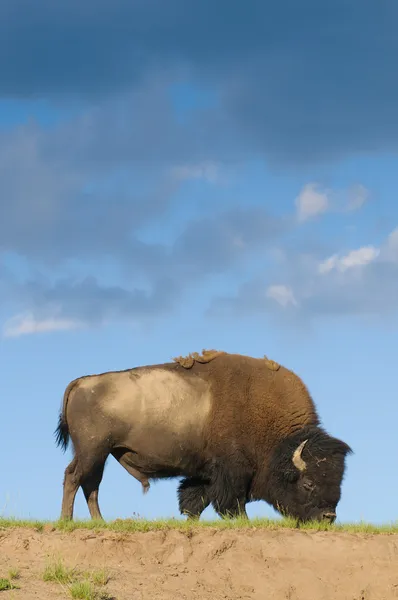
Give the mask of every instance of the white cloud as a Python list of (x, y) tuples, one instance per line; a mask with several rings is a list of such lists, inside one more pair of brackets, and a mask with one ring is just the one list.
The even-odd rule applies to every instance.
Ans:
[(368, 199), (370, 195), (369, 191), (366, 187), (361, 184), (359, 184), (352, 187), (348, 192), (348, 200), (346, 208), (347, 211), (355, 211), (360, 209), (365, 203)]
[(203, 162), (205, 163), (186, 165), (180, 165), (173, 167), (172, 172), (174, 177), (179, 180), (201, 179), (211, 183), (215, 183), (219, 180), (220, 172), (218, 165), (212, 162)]
[(362, 266), (365, 266), (374, 261), (380, 255), (380, 250), (373, 246), (366, 246), (353, 250), (346, 255), (341, 257), (337, 253), (320, 263), (318, 269), (320, 274), (326, 274), (333, 270), (343, 272), (349, 269)]
[(398, 249), (398, 227), (392, 231), (389, 235), (388, 237), (388, 241), (389, 245), (397, 249)]
[(304, 186), (295, 200), (298, 221), (302, 222), (315, 217), (328, 211), (343, 213), (351, 212), (359, 210), (366, 202), (370, 195), (369, 190), (361, 184), (355, 185), (345, 190), (334, 190), (322, 189), (318, 183), (312, 182)]
[(297, 307), (297, 302), (293, 292), (291, 288), (285, 285), (270, 285), (267, 289), (266, 296), (271, 299), (272, 299), (282, 306), (286, 307), (290, 304)]
[[(262, 315), (266, 314), (283, 316), (282, 325), (295, 323), (301, 327), (319, 318), (344, 316), (383, 319), (390, 319), (389, 324), (398, 324), (398, 226), (379, 246), (367, 245), (345, 252), (337, 252), (324, 259), (315, 252), (302, 253), (294, 249), (285, 250), (287, 259), (282, 261), (276, 254), (275, 272), (278, 281), (282, 280), (285, 284), (272, 284), (276, 279), (265, 279), (272, 275), (269, 267), (264, 271), (259, 272), (254, 278), (239, 286), (234, 295), (215, 298), (211, 307), (211, 315), (224, 314), (228, 311), (235, 315)], [(269, 301), (264, 301), (265, 295)]]
[(302, 189), (295, 201), (298, 219), (302, 222), (325, 212), (329, 209), (330, 205), (327, 191), (320, 191), (318, 184), (314, 183), (307, 183)]
[(382, 250), (383, 252), (383, 256), (389, 261), (398, 263), (398, 227), (392, 231), (388, 237), (386, 242)]
[(35, 318), (33, 314), (29, 313), (17, 315), (8, 320), (5, 324), (3, 330), (3, 337), (18, 337), (24, 335), (28, 335), (40, 333), (75, 329), (82, 326), (82, 323), (76, 320), (51, 317), (42, 319)]

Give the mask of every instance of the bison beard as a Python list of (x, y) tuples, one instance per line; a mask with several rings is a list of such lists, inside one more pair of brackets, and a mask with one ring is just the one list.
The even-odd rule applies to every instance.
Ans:
[(340, 499), (340, 487), (344, 472), (344, 457), (352, 451), (346, 443), (329, 436), (321, 427), (305, 427), (296, 434), (287, 438), (274, 450), (267, 469), (262, 471), (251, 470), (248, 464), (245, 472), (241, 462), (238, 470), (236, 461), (228, 464), (213, 461), (212, 474), (207, 478), (184, 478), (180, 484), (178, 491), (180, 512), (192, 519), (198, 519), (203, 511), (211, 504), (216, 512), (222, 517), (247, 517), (245, 503), (256, 500), (265, 500), (281, 513), (287, 516), (292, 516), (302, 522), (310, 520), (326, 520), (332, 523), (336, 517), (335, 509)]
[(272, 361), (213, 351), (178, 359), (174, 362), (79, 378), (71, 382), (66, 389), (56, 434), (58, 443), (65, 451), (71, 436), (75, 452), (74, 458), (65, 471), (61, 519), (72, 519), (75, 494), (81, 485), (92, 518), (102, 518), (98, 503), (98, 491), (107, 458), (110, 454), (141, 484), (144, 492), (148, 491), (150, 479), (182, 477), (178, 490), (179, 507), (181, 513), (197, 519), (210, 503), (221, 517), (246, 517), (245, 504), (254, 500), (264, 500), (280, 512), (304, 521), (312, 519), (334, 521), (345, 469), (345, 457), (352, 451), (347, 444), (329, 435), (321, 428), (314, 404), (306, 387), (297, 375)]

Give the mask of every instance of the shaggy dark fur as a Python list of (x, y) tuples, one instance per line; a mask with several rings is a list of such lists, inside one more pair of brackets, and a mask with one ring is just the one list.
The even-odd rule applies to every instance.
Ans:
[(191, 518), (199, 518), (201, 514), (209, 505), (211, 501), (209, 494), (209, 481), (196, 477), (187, 477), (182, 480), (178, 488), (179, 508), (181, 514), (184, 514)]
[(54, 433), (56, 440), (56, 445), (61, 447), (64, 453), (68, 447), (69, 441), (69, 429), (64, 417), (63, 413), (60, 413), (58, 420), (58, 425)]
[[(215, 461), (212, 467), (212, 479), (184, 479), (179, 488), (180, 509), (182, 513), (198, 518), (210, 503), (220, 516), (245, 516), (245, 503), (256, 500), (265, 500), (283, 514), (292, 515), (302, 521), (319, 518), (319, 514), (326, 520), (333, 521), (335, 517), (335, 509), (340, 499), (340, 486), (345, 473), (344, 458), (353, 451), (346, 443), (328, 435), (321, 427), (304, 427), (300, 432), (287, 438), (277, 446), (272, 454), (267, 469), (255, 471), (248, 466), (245, 472), (241, 466), (240, 471), (236, 472), (236, 462), (228, 466), (219, 464)], [(295, 450), (305, 439), (309, 439), (301, 456), (308, 466), (302, 474), (292, 463), (292, 456)]]
[(231, 517), (246, 516), (245, 504), (249, 501), (248, 495), (253, 474), (248, 464), (241, 460), (228, 463), (225, 459), (214, 459), (200, 471), (205, 474), (201, 477), (183, 478), (178, 490), (180, 512), (194, 518), (198, 518), (211, 502), (215, 511), (222, 517)]
[[(141, 483), (144, 492), (149, 490), (149, 479), (181, 477), (178, 495), (180, 512), (196, 519), (210, 503), (220, 516), (246, 516), (245, 504), (253, 500), (264, 500), (280, 511), (302, 520), (326, 518), (333, 521), (340, 496), (345, 467), (345, 457), (352, 451), (347, 444), (328, 435), (321, 427), (314, 403), (303, 381), (290, 370), (266, 358), (254, 358), (215, 351), (203, 351), (202, 355), (195, 353), (168, 363), (85, 377), (72, 381), (65, 391), (63, 405), (55, 435), (57, 444), (66, 449), (71, 431), (75, 455), (65, 472), (62, 518), (72, 518), (74, 501), (78, 487), (82, 486), (92, 518), (101, 518), (98, 502), (98, 490), (107, 458), (111, 453), (125, 469)], [(207, 393), (211, 395), (210, 405), (200, 432), (196, 431), (196, 422), (189, 432), (174, 433), (161, 419), (149, 424), (142, 434), (142, 423), (131, 411), (126, 418), (116, 418), (104, 409), (118, 399), (118, 386), (126, 386), (126, 375), (131, 384), (132, 403), (135, 395), (134, 381), (160, 370), (168, 380), (167, 397), (180, 401), (180, 386), (191, 390), (186, 400), (188, 410), (200, 405)], [(301, 454), (301, 471), (293, 462), (293, 454), (303, 440), (308, 440)], [(126, 403), (126, 393), (122, 392), (120, 398)], [(149, 399), (151, 392), (151, 380), (149, 376)]]
[[(346, 443), (329, 435), (320, 426), (304, 428), (300, 431), (284, 440), (277, 446), (272, 454), (266, 474), (260, 475), (252, 490), (252, 500), (266, 497), (268, 501), (277, 510), (285, 514), (293, 515), (303, 521), (315, 519), (320, 516), (332, 521), (335, 519), (335, 510), (340, 499), (341, 487), (345, 471), (345, 456), (353, 452)], [(295, 449), (306, 439), (308, 440), (302, 452), (302, 457), (307, 466), (304, 472), (300, 472), (292, 463), (291, 457)]]
[(68, 424), (66, 420), (65, 409), (69, 396), (73, 389), (78, 383), (77, 379), (70, 382), (66, 388), (63, 397), (63, 408), (60, 412), (58, 420), (58, 425), (54, 433), (56, 440), (57, 446), (61, 446), (64, 453), (68, 446), (70, 437), (69, 428)]

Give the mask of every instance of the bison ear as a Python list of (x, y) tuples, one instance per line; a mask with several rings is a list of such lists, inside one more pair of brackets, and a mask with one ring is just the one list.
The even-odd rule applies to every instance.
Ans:
[(338, 451), (344, 455), (348, 455), (353, 454), (353, 451), (351, 447), (347, 444), (339, 439), (335, 438), (334, 438), (336, 445)]
[(295, 467), (301, 472), (305, 471), (307, 466), (305, 462), (302, 458), (301, 456), (303, 449), (305, 445), (308, 441), (308, 439), (306, 439), (297, 447), (293, 454), (292, 461)]

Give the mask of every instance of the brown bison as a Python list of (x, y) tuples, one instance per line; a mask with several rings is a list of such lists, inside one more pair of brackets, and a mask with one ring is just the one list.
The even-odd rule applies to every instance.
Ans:
[(70, 435), (76, 455), (65, 471), (61, 519), (72, 519), (76, 491), (82, 486), (91, 516), (94, 520), (102, 518), (98, 503), (98, 491), (107, 458), (111, 453), (121, 465), (142, 484), (144, 492), (148, 491), (150, 479), (183, 477), (178, 490), (180, 512), (197, 519), (210, 502), (220, 516), (246, 516), (245, 503), (255, 500), (265, 500), (280, 512), (302, 520), (334, 520), (340, 496), (346, 455), (352, 451), (347, 444), (327, 434), (320, 426), (315, 406), (305, 385), (293, 372), (265, 358), (256, 358), (216, 351), (203, 351), (202, 355), (194, 354), (165, 364), (137, 367), (128, 370), (81, 377), (71, 382), (66, 389), (56, 434), (58, 443), (66, 450)]

